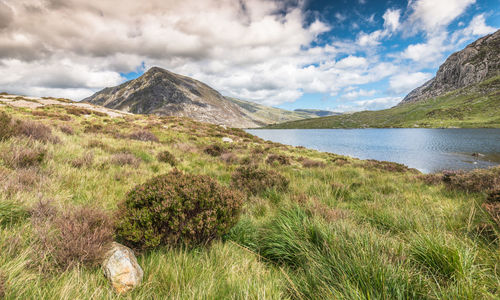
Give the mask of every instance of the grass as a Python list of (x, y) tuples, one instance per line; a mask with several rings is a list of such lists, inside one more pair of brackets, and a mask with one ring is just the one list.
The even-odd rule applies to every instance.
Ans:
[(401, 105), (388, 109), (376, 111), (365, 111), (342, 115), (294, 121), (267, 126), (266, 128), (283, 129), (292, 129), (297, 128), (301, 129), (352, 128), (446, 128), (450, 127), (473, 128), (500, 128), (500, 122), (500, 76), (496, 76), (474, 86), (451, 92), (442, 96), (423, 101)]
[[(167, 150), (176, 160), (176, 168), (188, 174), (206, 174), (229, 188), (234, 174), (245, 163), (247, 168), (256, 163), (262, 174), (279, 174), (289, 182), (287, 188), (270, 188), (246, 195), (240, 220), (228, 234), (208, 247), (189, 249), (167, 246), (137, 255), (144, 272), (143, 284), (127, 296), (133, 299), (473, 299), (494, 299), (500, 292), (498, 226), (483, 206), (488, 195), (488, 187), (472, 190), (438, 180), (427, 181), (419, 173), (396, 164), (360, 160), (267, 142), (241, 131), (174, 117), (132, 116), (113, 118), (97, 115), (72, 115), (70, 120), (53, 114), (68, 114), (56, 107), (47, 107), (45, 115), (33, 115), (31, 110), (6, 106), (0, 108), (13, 118), (42, 123), (51, 129), (59, 143), (42, 143), (22, 134), (0, 141), (0, 149), (18, 150), (21, 145), (39, 145), (46, 154), (41, 162), (28, 166), (10, 163), (10, 156), (0, 159), (0, 269), (5, 299), (118, 299), (99, 267), (78, 265), (65, 271), (43, 272), (34, 266), (36, 233), (29, 211), (41, 201), (49, 201), (59, 209), (89, 206), (111, 215), (129, 190), (155, 176), (171, 171), (174, 167), (157, 159)], [(235, 141), (223, 149), (232, 155), (231, 163), (203, 151), (209, 146), (218, 144), (223, 135)], [(132, 133), (149, 131), (157, 140), (130, 139)], [(286, 157), (289, 164), (266, 163), (269, 157)], [(62, 125), (73, 129), (61, 131)]]

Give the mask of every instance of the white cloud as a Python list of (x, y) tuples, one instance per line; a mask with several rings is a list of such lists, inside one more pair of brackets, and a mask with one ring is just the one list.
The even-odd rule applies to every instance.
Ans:
[(376, 90), (366, 90), (361, 89), (357, 90), (353, 90), (343, 94), (342, 97), (344, 99), (357, 99), (363, 97), (367, 97), (375, 95), (377, 93)]
[(496, 31), (496, 28), (486, 25), (485, 20), (485, 15), (483, 14), (479, 14), (481, 15), (476, 15), (471, 21), (469, 25), (463, 30), (463, 34), (469, 36), (483, 36), (492, 33)]
[(385, 28), (392, 32), (397, 30), (399, 28), (400, 24), (399, 20), (401, 11), (400, 9), (389, 9), (384, 13), (383, 17), (384, 21), (384, 28)]
[(390, 90), (397, 94), (405, 94), (416, 88), (420, 86), (431, 78), (432, 78), (432, 74), (428, 73), (418, 72), (413, 73), (402, 73), (391, 77), (389, 81)]
[(452, 21), (463, 13), (467, 7), (475, 2), (475, 0), (417, 0), (409, 3), (413, 11), (409, 18), (410, 23), (413, 23), (409, 27), (415, 29), (415, 26), (430, 33), (442, 30), (443, 27), (448, 25)]
[(377, 110), (389, 108), (394, 106), (399, 103), (402, 99), (399, 97), (382, 97), (373, 99), (366, 100), (354, 101), (347, 104), (338, 105), (334, 110), (340, 112), (352, 112), (370, 110)]
[(403, 52), (401, 56), (406, 59), (410, 59), (414, 61), (422, 64), (435, 62), (441, 62), (443, 58), (443, 53), (449, 50), (450, 46), (445, 44), (447, 40), (447, 34), (448, 33), (444, 32), (439, 35), (434, 36), (430, 38), (424, 43), (413, 44), (408, 46)]

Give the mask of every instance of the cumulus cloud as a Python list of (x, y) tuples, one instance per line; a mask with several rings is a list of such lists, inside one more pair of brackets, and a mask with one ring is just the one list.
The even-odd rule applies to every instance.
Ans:
[(475, 0), (418, 0), (410, 2), (410, 6), (413, 11), (409, 17), (409, 21), (414, 26), (409, 26), (414, 29), (417, 28), (425, 31), (429, 33), (442, 30), (442, 28), (459, 16), (462, 15), (466, 8), (475, 2)]
[(355, 90), (349, 91), (343, 94), (342, 97), (344, 99), (358, 99), (362, 97), (367, 97), (375, 95), (377, 93), (376, 90), (368, 90), (358, 89), (360, 90)]
[(405, 93), (405, 94), (416, 88), (420, 86), (431, 78), (432, 78), (432, 74), (428, 73), (420, 72), (416, 72), (414, 73), (403, 73), (392, 76), (389, 80), (389, 85), (391, 91), (397, 94), (401, 94)]
[(388, 29), (388, 30), (392, 32), (397, 30), (399, 28), (400, 24), (399, 20), (400, 18), (401, 10), (399, 9), (389, 9), (384, 13), (383, 17), (384, 21), (384, 27)]
[(344, 104), (337, 106), (336, 111), (341, 112), (350, 112), (370, 110), (378, 110), (388, 108), (397, 105), (402, 99), (399, 97), (382, 97), (366, 100), (362, 100), (350, 102), (349, 104)]

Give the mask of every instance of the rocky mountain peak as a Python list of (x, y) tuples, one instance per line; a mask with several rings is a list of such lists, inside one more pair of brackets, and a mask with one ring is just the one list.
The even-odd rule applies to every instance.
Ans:
[(500, 29), (494, 33), (481, 38), (470, 44), (464, 49), (450, 55), (444, 63), (440, 67), (434, 78), (430, 80), (420, 87), (414, 90), (407, 95), (399, 105), (424, 100), (443, 95), (451, 91), (473, 85), (492, 77), (500, 75)]

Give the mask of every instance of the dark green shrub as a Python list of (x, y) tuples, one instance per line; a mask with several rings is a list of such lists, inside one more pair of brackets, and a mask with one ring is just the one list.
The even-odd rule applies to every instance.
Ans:
[(168, 151), (163, 151), (159, 153), (157, 157), (158, 161), (167, 163), (171, 165), (171, 166), (175, 166), (177, 164), (177, 160), (173, 154)]
[(243, 166), (239, 168), (233, 173), (232, 178), (233, 185), (238, 189), (246, 191), (247, 193), (255, 195), (264, 191), (271, 188), (274, 188), (278, 190), (285, 190), (288, 188), (289, 182), (285, 177), (275, 171), (269, 170), (260, 169), (254, 165), (248, 166)]
[(281, 165), (290, 165), (290, 159), (288, 156), (275, 154), (270, 154), (265, 162), (272, 165), (275, 162), (279, 163)]
[(224, 149), (219, 145), (218, 145), (214, 144), (216, 145), (211, 145), (207, 146), (204, 150), (205, 153), (211, 156), (216, 157), (220, 156), (224, 153)]
[(155, 177), (131, 190), (124, 201), (120, 205), (117, 217), (117, 237), (126, 244), (136, 249), (149, 249), (164, 245), (182, 245), (191, 246), (209, 243), (210, 241), (227, 233), (238, 221), (242, 202), (242, 198), (240, 194), (220, 185), (209, 176), (184, 174), (177, 170), (169, 173)]

